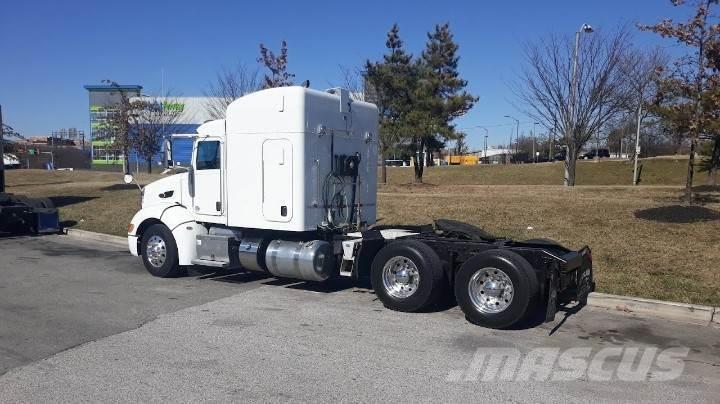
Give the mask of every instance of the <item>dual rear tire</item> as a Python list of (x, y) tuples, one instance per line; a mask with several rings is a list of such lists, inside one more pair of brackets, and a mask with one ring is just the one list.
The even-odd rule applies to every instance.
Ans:
[(490, 328), (509, 328), (525, 320), (535, 310), (539, 288), (536, 274), (531, 265), (520, 255), (511, 251), (501, 250), (490, 250), (473, 256), (461, 266), (455, 277), (454, 291), (458, 304), (470, 322)]
[(463, 263), (455, 275), (454, 290), (450, 290), (439, 255), (426, 244), (413, 240), (398, 240), (389, 244), (379, 251), (371, 266), (371, 283), (380, 301), (387, 307), (393, 310), (407, 312), (419, 311), (439, 302), (443, 298), (453, 291), (458, 304), (470, 322), (489, 328), (508, 328), (522, 321), (533, 311), (539, 290), (538, 282), (533, 268), (523, 257), (511, 251), (495, 249), (479, 253)]
[(438, 301), (441, 296), (447, 292), (447, 287), (441, 261), (437, 253), (426, 244), (413, 240), (400, 240), (391, 243), (382, 248), (374, 258), (371, 269), (371, 284), (380, 301), (387, 307), (393, 310), (405, 312), (413, 312), (421, 310)]

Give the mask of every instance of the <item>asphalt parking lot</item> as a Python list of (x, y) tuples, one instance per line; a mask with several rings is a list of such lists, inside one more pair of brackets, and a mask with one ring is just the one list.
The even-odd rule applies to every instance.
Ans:
[[(117, 246), (76, 240), (64, 235), (38, 238), (0, 239), (0, 396), (3, 401), (35, 402), (42, 401), (315, 401), (491, 401), (652, 402), (716, 402), (720, 384), (720, 330), (590, 308), (535, 328), (505, 331), (484, 329), (467, 323), (457, 308), (414, 314), (392, 312), (384, 308), (370, 291), (342, 283), (321, 286), (298, 282), (283, 282), (251, 274), (218, 274), (200, 271), (179, 279), (155, 279), (146, 274), (139, 260)], [(502, 349), (517, 350), (525, 358), (542, 349), (566, 351), (579, 348), (599, 352), (605, 349), (688, 349), (680, 376), (665, 382), (656, 369), (638, 381), (598, 381), (589, 372), (568, 382), (538, 377), (488, 380), (477, 365), (478, 353)], [(539, 363), (535, 369), (557, 369), (559, 362)], [(620, 359), (607, 359), (604, 370), (616, 368)]]

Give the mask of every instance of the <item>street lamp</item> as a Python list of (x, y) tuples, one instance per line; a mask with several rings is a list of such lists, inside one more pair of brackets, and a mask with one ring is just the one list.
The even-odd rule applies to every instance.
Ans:
[(577, 88), (577, 78), (578, 58), (580, 39), (581, 33), (592, 33), (593, 29), (590, 25), (585, 23), (580, 28), (576, 33), (574, 50), (573, 57), (573, 68), (571, 86), (571, 106), (570, 111), (572, 115), (571, 116), (574, 120)]
[(580, 34), (588, 34), (594, 31), (590, 25), (591, 24), (583, 24), (577, 32), (575, 32), (575, 52), (573, 52), (573, 65), (572, 88), (572, 99), (573, 103), (572, 108), (570, 112), (574, 113), (575, 103), (575, 98), (577, 90), (577, 70), (578, 52), (580, 48)]
[[(570, 106), (570, 113), (572, 125), (567, 129), (572, 131), (575, 124), (577, 83), (578, 52), (579, 52), (580, 35), (583, 33), (593, 33), (593, 28), (588, 24), (586, 23), (581, 25), (580, 29), (576, 32), (574, 52), (573, 55), (573, 69), (571, 83)], [(568, 178), (569, 176), (568, 167), (570, 156), (569, 150), (567, 150), (566, 155), (565, 174), (564, 185), (568, 186)], [(566, 137), (570, 140), (570, 134)]]
[[(517, 155), (518, 150), (517, 149), (517, 144), (519, 141), (519, 125), (520, 121), (516, 118), (509, 115), (505, 115), (504, 117), (514, 120), (516, 123), (516, 147), (515, 154)], [(512, 146), (512, 140), (510, 146), (511, 148)]]

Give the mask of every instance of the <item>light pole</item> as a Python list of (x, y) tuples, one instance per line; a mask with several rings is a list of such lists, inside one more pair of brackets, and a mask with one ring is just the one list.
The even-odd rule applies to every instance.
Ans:
[(557, 129), (557, 123), (556, 119), (554, 119), (553, 124), (553, 129), (551, 133), (549, 142), (548, 161), (550, 162), (554, 162), (554, 136)]
[(485, 137), (484, 146), (484, 155), (485, 163), (487, 164), (488, 161), (487, 156), (487, 144), (488, 136), (486, 133)]
[[(516, 146), (515, 155), (517, 155), (517, 145), (519, 141), (519, 125), (520, 121), (516, 118), (509, 115), (505, 115), (504, 117), (514, 120), (516, 123)], [(512, 147), (512, 138), (511, 141), (510, 147)]]
[[(573, 69), (571, 83), (570, 108), (571, 122), (572, 123), (568, 129), (569, 131), (573, 131), (576, 124), (575, 120), (575, 116), (577, 85), (577, 77), (578, 57), (580, 38), (581, 33), (592, 33), (593, 29), (590, 25), (585, 23), (580, 28), (576, 33), (573, 57)], [(571, 146), (575, 149), (575, 142), (569, 142), (572, 136), (572, 132), (567, 135), (568, 143), (572, 143), (572, 145), (568, 144), (566, 147), (566, 151), (565, 172), (564, 185), (568, 186), (569, 172), (568, 168), (570, 160), (570, 152), (569, 147)]]
[(536, 153), (535, 146), (536, 148), (535, 142), (536, 144), (536, 128), (539, 123), (540, 122), (534, 122), (533, 125), (532, 144), (532, 148), (533, 162), (536, 163), (537, 163)]
[(479, 127), (485, 131), (484, 144), (483, 158), (487, 161), (487, 142), (489, 133), (488, 129), (484, 127)]
[(640, 102), (638, 107), (637, 118), (637, 126), (635, 144), (634, 166), (633, 175), (633, 185), (638, 185), (638, 161), (640, 146), (639, 142), (640, 136), (640, 132), (642, 116), (642, 102)]
[(505, 154), (505, 156), (503, 164), (506, 164), (511, 162), (512, 141), (513, 137), (513, 129), (511, 126), (511, 129), (509, 141), (507, 145), (507, 153), (503, 153)]
[(5, 193), (5, 176), (4, 170), (5, 166), (4, 161), (4, 138), (3, 133), (4, 135), (2, 116), (2, 107), (0, 104), (0, 156), (2, 156), (2, 164), (0, 167), (0, 193)]
[(583, 33), (593, 33), (593, 28), (588, 24), (583, 24), (580, 28), (576, 33), (575, 42), (573, 57), (573, 68), (571, 86), (571, 106), (570, 111), (574, 120), (577, 86), (577, 78), (578, 58), (580, 39), (580, 35)]

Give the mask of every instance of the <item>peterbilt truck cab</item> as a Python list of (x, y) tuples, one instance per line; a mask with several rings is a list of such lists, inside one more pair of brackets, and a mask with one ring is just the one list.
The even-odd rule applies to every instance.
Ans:
[(450, 220), (437, 220), (433, 225), (377, 226), (376, 221), (378, 145), (378, 110), (374, 104), (353, 100), (348, 91), (340, 88), (321, 91), (297, 86), (262, 90), (237, 99), (228, 106), (225, 119), (209, 121), (199, 127), (193, 136), (192, 161), (188, 169), (146, 185), (142, 190), (141, 208), (128, 225), (128, 244), (131, 254), (141, 257), (148, 272), (157, 277), (180, 277), (189, 266), (213, 267), (222, 270), (254, 271), (277, 277), (319, 282), (346, 275), (362, 284), (368, 281), (384, 305), (398, 311), (417, 311), (442, 300), (452, 293), (470, 321), (486, 326), (500, 328), (517, 324), (537, 309), (546, 309), (546, 318), (551, 320), (558, 306), (574, 300), (583, 304), (594, 285), (589, 247), (574, 252), (550, 240), (515, 241), (490, 235), (475, 226)]

